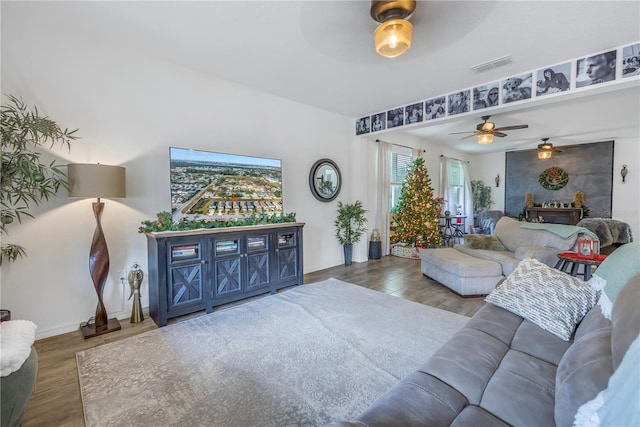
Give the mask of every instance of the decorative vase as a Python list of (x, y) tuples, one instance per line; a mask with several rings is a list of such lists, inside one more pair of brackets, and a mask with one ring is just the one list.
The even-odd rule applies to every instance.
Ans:
[(345, 265), (351, 265), (352, 263), (352, 251), (353, 245), (351, 244), (345, 244), (344, 246), (343, 244), (344, 255)]
[(447, 210), (444, 212), (444, 215), (448, 217), (449, 215), (450, 217), (450, 212), (451, 211)]

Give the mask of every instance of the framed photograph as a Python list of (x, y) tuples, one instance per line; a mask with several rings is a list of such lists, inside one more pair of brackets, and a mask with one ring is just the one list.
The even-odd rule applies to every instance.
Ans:
[(413, 104), (405, 106), (404, 110), (405, 112), (405, 125), (417, 123), (423, 121), (423, 111), (424, 103), (420, 102), (420, 103)]
[(598, 54), (578, 60), (576, 71), (576, 88), (592, 85), (600, 84), (606, 82), (615, 80), (616, 70), (616, 62), (617, 54), (616, 50)]
[(370, 116), (365, 116), (367, 117), (363, 117), (356, 120), (356, 135), (359, 135), (368, 133), (372, 130), (370, 126), (371, 120)]
[(491, 107), (499, 105), (499, 82), (495, 82), (493, 83), (484, 85), (473, 88), (473, 109), (474, 111)]
[(378, 131), (383, 130), (386, 128), (386, 113), (384, 112), (380, 112), (382, 113), (378, 113), (371, 116), (371, 123), (372, 131), (374, 132)]
[(425, 120), (430, 120), (447, 116), (446, 115), (446, 100), (444, 96), (435, 98), (425, 101), (425, 115), (424, 113)]
[(622, 71), (622, 77), (624, 78), (639, 75), (640, 73), (640, 44), (634, 44), (623, 48)]
[(537, 75), (536, 90), (536, 96), (541, 96), (549, 94), (567, 91), (570, 87), (571, 71), (571, 62), (562, 64), (538, 70), (536, 74)]
[(502, 85), (502, 102), (503, 104), (530, 99), (532, 94), (532, 73), (527, 73), (502, 80), (501, 87)]
[(456, 92), (448, 95), (448, 115), (451, 116), (470, 111), (470, 90), (465, 90), (463, 91)]
[(396, 108), (391, 110), (387, 111), (387, 128), (392, 128), (404, 125), (404, 108)]

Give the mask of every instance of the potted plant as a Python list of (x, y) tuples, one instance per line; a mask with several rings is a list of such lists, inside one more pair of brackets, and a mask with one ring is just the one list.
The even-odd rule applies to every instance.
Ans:
[(491, 198), (491, 189), (489, 186), (485, 185), (483, 181), (479, 180), (472, 180), (471, 182), (473, 205), (474, 214), (484, 210), (489, 209), (494, 202)]
[(362, 236), (367, 231), (365, 225), (367, 221), (365, 214), (368, 211), (364, 210), (361, 200), (351, 204), (344, 204), (338, 201), (338, 215), (334, 222), (336, 229), (336, 237), (344, 249), (344, 253), (345, 265), (351, 265), (352, 259), (352, 244), (358, 242)]
[[(1, 162), (2, 175), (0, 181), (0, 206), (1, 210), (0, 221), (0, 234), (7, 234), (7, 226), (15, 221), (22, 222), (23, 217), (33, 217), (29, 209), (56, 194), (61, 186), (67, 188), (66, 174), (53, 162), (46, 164), (41, 162), (41, 146), (47, 145), (52, 146), (57, 143), (70, 148), (70, 141), (76, 139), (75, 130), (62, 129), (51, 119), (41, 116), (35, 107), (31, 112), (20, 97), (8, 96), (8, 102), (0, 107)], [(1, 246), (0, 261), (15, 261), (17, 257), (26, 256), (25, 249), (20, 245), (3, 243)]]

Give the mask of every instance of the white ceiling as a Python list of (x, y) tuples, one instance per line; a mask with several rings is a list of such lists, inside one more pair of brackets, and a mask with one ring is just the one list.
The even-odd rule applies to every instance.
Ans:
[[(640, 1), (419, 1), (411, 20), (414, 25), (414, 42), (409, 52), (399, 58), (387, 59), (378, 56), (373, 49), (372, 34), (376, 24), (369, 15), (370, 1), (328, 1), (168, 1), (2, 2), (2, 20), (16, 17), (39, 21), (44, 31), (63, 32), (132, 50), (325, 110), (354, 118), (485, 83), (640, 40)], [(474, 129), (482, 114), (469, 114), (416, 129), (412, 133), (464, 151), (485, 151), (535, 147), (542, 136), (560, 143), (588, 142), (611, 137), (638, 137), (640, 133), (639, 115), (640, 83), (636, 81), (621, 90), (534, 106), (495, 110), (492, 119), (499, 126), (527, 123), (530, 129), (506, 132), (510, 135), (489, 146), (480, 147), (470, 138), (461, 142), (449, 133)], [(471, 70), (470, 66), (510, 54), (513, 61), (505, 66), (479, 73)]]

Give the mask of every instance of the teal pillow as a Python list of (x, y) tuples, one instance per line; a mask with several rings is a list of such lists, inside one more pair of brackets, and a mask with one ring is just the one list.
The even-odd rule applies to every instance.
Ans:
[(640, 336), (631, 345), (620, 364), (609, 380), (607, 388), (599, 393), (594, 399), (581, 406), (575, 416), (574, 427), (599, 426), (640, 426), (640, 412), (637, 405), (640, 400), (640, 371), (638, 367), (640, 363)]
[(606, 318), (611, 319), (611, 312), (613, 304), (621, 290), (631, 277), (640, 272), (640, 242), (631, 242), (618, 248), (604, 260), (595, 272), (590, 284), (599, 290), (603, 290), (598, 304), (601, 308), (603, 314)]

